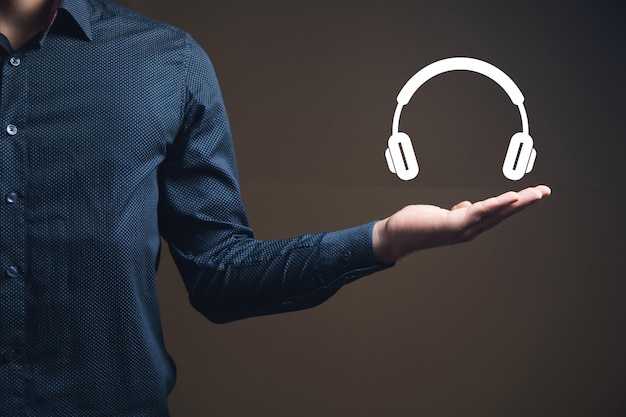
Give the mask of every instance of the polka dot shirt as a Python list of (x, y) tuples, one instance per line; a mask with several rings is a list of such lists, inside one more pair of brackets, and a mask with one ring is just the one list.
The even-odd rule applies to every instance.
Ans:
[(229, 125), (211, 60), (186, 32), (144, 17), (106, 0), (60, 0), (56, 16), (46, 32), (14, 52), (7, 44), (1, 49), (0, 98), (0, 343), (0, 414), (13, 417), (64, 416), (168, 416), (167, 397), (175, 381), (175, 367), (163, 344), (155, 279), (159, 259), (161, 235), (167, 241), (195, 308), (212, 321), (220, 323), (241, 318), (307, 308), (323, 302), (347, 282), (385, 267), (374, 262), (371, 238), (373, 223), (337, 232), (308, 235), (277, 241), (255, 240), (241, 201)]

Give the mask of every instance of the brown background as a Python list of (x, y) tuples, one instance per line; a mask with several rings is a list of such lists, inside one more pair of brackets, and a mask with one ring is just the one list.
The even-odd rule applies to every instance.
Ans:
[[(267, 1), (127, 0), (129, 7), (187, 30), (206, 48), (217, 70), (232, 125), (244, 199), (258, 238), (267, 239), (347, 227), (385, 216), (410, 202), (448, 206), (463, 199), (480, 199), (513, 188), (545, 183), (552, 187), (554, 196), (469, 244), (425, 251), (399, 262), (396, 267), (348, 286), (326, 303), (309, 311), (246, 320), (221, 326), (211, 324), (190, 308), (180, 279), (165, 249), (159, 277), (165, 341), (178, 366), (178, 383), (170, 398), (172, 416), (626, 416), (626, 275), (622, 261), (626, 251), (624, 208), (624, 115), (626, 94), (623, 13), (609, 2), (407, 1)], [(383, 153), (390, 130), (396, 94), (410, 76), (427, 64), (448, 56), (473, 56), (493, 63), (512, 76), (524, 94), (538, 156), (534, 171), (516, 184), (505, 179), (500, 171), (509, 138), (521, 128), (517, 111), (499, 86), (481, 75), (459, 72), (441, 76), (423, 86), (403, 112), (401, 128), (412, 137), (421, 169), (418, 179), (405, 183), (387, 171)]]

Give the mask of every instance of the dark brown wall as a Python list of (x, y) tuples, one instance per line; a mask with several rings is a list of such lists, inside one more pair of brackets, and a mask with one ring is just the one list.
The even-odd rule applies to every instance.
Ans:
[[(624, 175), (625, 39), (617, 8), (605, 2), (558, 2), (376, 1), (274, 1), (128, 0), (129, 7), (187, 30), (205, 47), (215, 64), (232, 124), (244, 199), (258, 238), (268, 239), (346, 227), (385, 216), (408, 203), (426, 203), (448, 206), (463, 199), (479, 199), (513, 188), (545, 183), (553, 188), (553, 197), (467, 245), (425, 251), (399, 262), (395, 268), (350, 285), (324, 305), (304, 312), (246, 320), (222, 326), (212, 325), (189, 307), (181, 281), (165, 251), (159, 280), (166, 343), (178, 366), (179, 381), (170, 398), (173, 417), (198, 416), (626, 416), (626, 274), (621, 260), (626, 252)], [(499, 172), (510, 136), (521, 128), (517, 111), (499, 86), (479, 75), (459, 72), (440, 76), (421, 88), (403, 113), (401, 128), (412, 136), (422, 171), (417, 179), (405, 184), (387, 171), (383, 155), (398, 91), (415, 71), (438, 59), (457, 55), (478, 57), (497, 65), (514, 79), (523, 92), (538, 156), (534, 172), (515, 184)]]

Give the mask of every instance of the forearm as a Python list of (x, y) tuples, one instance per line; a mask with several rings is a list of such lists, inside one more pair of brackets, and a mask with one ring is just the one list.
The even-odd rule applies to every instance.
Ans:
[(191, 303), (195, 308), (212, 321), (221, 323), (246, 317), (304, 309), (320, 304), (331, 296), (345, 284), (359, 278), (390, 266), (378, 263), (374, 255), (372, 243), (372, 231), (373, 223), (336, 232), (314, 234), (274, 241), (261, 241), (245, 236), (230, 236), (220, 244), (212, 246), (207, 253), (192, 255), (173, 248), (172, 252), (188, 289)]

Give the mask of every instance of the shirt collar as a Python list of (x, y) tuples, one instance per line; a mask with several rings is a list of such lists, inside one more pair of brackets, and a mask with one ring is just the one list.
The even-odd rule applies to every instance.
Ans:
[[(56, 30), (80, 37), (86, 40), (92, 40), (93, 36), (90, 16), (91, 6), (87, 0), (58, 0), (58, 8), (56, 14), (55, 21), (52, 25)], [(61, 19), (62, 21), (57, 28), (55, 24)]]
[[(54, 27), (54, 31), (64, 33), (82, 38), (86, 40), (92, 40), (92, 30), (90, 16), (90, 6), (87, 0), (55, 0), (51, 9), (48, 27), (38, 39), (38, 46), (42, 45), (49, 31)], [(4, 35), (0, 34), (0, 56), (13, 54), (14, 52), (8, 40)]]
[(1, 33), (0, 34), (0, 56), (7, 56), (12, 54), (13, 50), (8, 39), (7, 40), (6, 36)]

